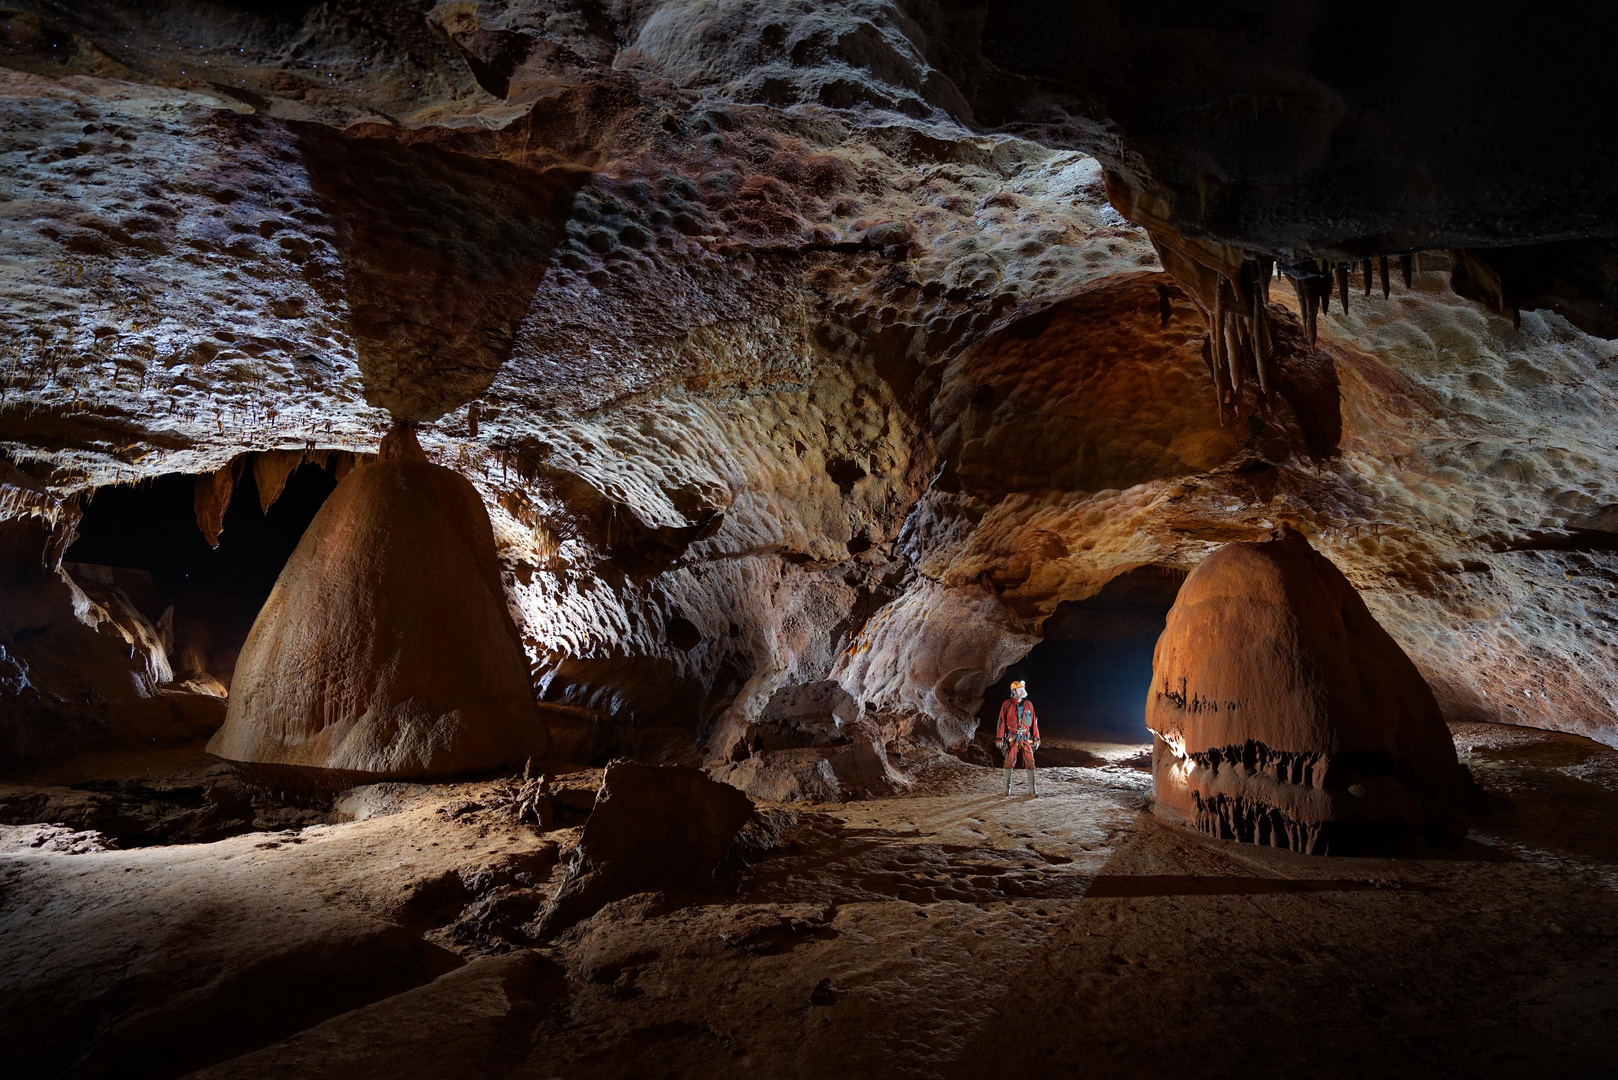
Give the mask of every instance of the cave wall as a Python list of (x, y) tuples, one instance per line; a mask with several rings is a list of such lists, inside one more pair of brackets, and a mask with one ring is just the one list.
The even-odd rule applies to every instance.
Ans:
[(1412, 287), (1330, 309), (1311, 348), (1290, 289), (1274, 291), (1276, 389), (1221, 401), (1202, 346), (1207, 329), (1185, 287), (1162, 270), (1150, 236), (1111, 205), (1101, 159), (985, 109), (985, 86), (947, 58), (938, 10), (881, 3), (576, 5), (563, 3), (326, 8), (274, 17), (221, 4), (154, 13), (113, 4), (19, 5), (0, 58), (0, 161), (17, 194), (1, 207), (0, 302), (16, 329), (0, 362), (0, 452), (53, 499), (165, 472), (213, 473), (249, 450), (373, 450), (393, 415), (418, 420), (425, 453), (470, 478), (489, 510), (512, 607), (543, 698), (687, 732), (704, 753), (725, 754), (778, 690), (832, 679), (898, 731), (950, 744), (968, 737), (982, 690), (1038, 641), (1041, 620), (1136, 566), (1189, 569), (1214, 547), (1292, 523), (1345, 573), (1433, 685), (1448, 715), (1557, 727), (1618, 744), (1615, 597), (1614, 348), (1550, 313), (1494, 316), (1420, 263)]

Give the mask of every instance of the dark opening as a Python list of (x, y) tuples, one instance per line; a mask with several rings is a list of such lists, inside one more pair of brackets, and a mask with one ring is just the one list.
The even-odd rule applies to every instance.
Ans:
[(667, 638), (671, 646), (682, 651), (689, 652), (702, 642), (701, 632), (692, 622), (681, 615), (676, 614), (668, 620), (666, 631)]
[(336, 484), (330, 470), (308, 462), (289, 475), (284, 490), (266, 514), (260, 511), (258, 493), (251, 469), (243, 469), (226, 511), (218, 549), (208, 546), (197, 523), (194, 508), (194, 476), (170, 473), (136, 486), (104, 487), (94, 493), (78, 526), (78, 538), (66, 554), (67, 561), (144, 570), (161, 592), (198, 591), (265, 597), (314, 516)]
[(1062, 603), (1043, 626), (1044, 639), (987, 691), (979, 717), (991, 740), (1000, 704), (1009, 697), (1011, 681), (1023, 679), (1039, 717), (1042, 736), (1104, 742), (1143, 743), (1151, 740), (1144, 723), (1145, 702), (1151, 681), (1152, 654), (1185, 573), (1161, 567), (1142, 567), (1114, 579), (1090, 599)]
[(225, 514), (218, 548), (209, 547), (197, 522), (194, 507), (195, 477), (172, 473), (138, 485), (99, 488), (91, 498), (78, 525), (78, 538), (64, 556), (68, 570), (92, 596), (109, 587), (121, 591), (159, 631), (178, 682), (206, 677), (219, 684), (207, 692), (221, 694), (229, 684), (241, 646), (280, 573), (320, 506), (337, 484), (331, 470), (306, 462), (289, 476), (282, 494), (266, 513), (261, 511), (252, 468), (242, 469)]

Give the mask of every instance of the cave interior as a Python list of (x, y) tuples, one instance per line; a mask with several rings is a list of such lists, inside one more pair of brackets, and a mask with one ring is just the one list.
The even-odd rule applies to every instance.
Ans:
[[(1407, 3), (1387, 11), (1323, 3), (688, 0), (7, 0), (0, 17), (0, 1021), (12, 1070), (24, 1077), (979, 1077), (1013, 1071), (1119, 1076), (1610, 1076), (1618, 1054), (1618, 97), (1609, 74), (1618, 9)], [(1017, 744), (1015, 683), (1038, 712), (1039, 744)]]

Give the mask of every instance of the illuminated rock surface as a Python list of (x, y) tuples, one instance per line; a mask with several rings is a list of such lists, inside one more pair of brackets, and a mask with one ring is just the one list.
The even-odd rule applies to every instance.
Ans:
[(1273, 540), (1224, 546), (1186, 578), (1156, 647), (1145, 722), (1154, 735), (1155, 812), (1218, 836), (1317, 854), (1389, 849), (1420, 842), (1453, 843), (1463, 834), (1464, 781), (1436, 702), (1411, 661), (1376, 622), (1342, 574), (1289, 528)]
[(1412, 284), (1318, 315), (1318, 348), (1307, 347), (1292, 289), (1275, 287), (1268, 311), (1277, 386), (1261, 407), (1252, 378), (1228, 405), (1202, 354), (1205, 275), (1169, 281), (1146, 234), (1109, 206), (1102, 163), (1069, 144), (973, 130), (968, 101), (985, 90), (942, 59), (943, 42), (1015, 29), (858, 4), (808, 14), (788, 4), (668, 4), (615, 19), (560, 4), (343, 17), (322, 6), (278, 17), (214, 6), (165, 16), (100, 4), (14, 16), (1, 89), (9, 186), (0, 296), (16, 330), (5, 365), (0, 437), (6, 456), (56, 500), (165, 473), (216, 474), (244, 452), (371, 451), (393, 415), (419, 420), (427, 457), (468, 477), (486, 504), (520, 632), (546, 698), (612, 715), (608, 741), (630, 748), (647, 728), (733, 740), (781, 688), (837, 679), (859, 703), (939, 743), (962, 742), (981, 687), (1038, 639), (1040, 619), (1135, 565), (1188, 569), (1221, 543), (1257, 539), (1288, 520), (1340, 568), (1432, 685), (1446, 716), (1538, 724), (1618, 742), (1618, 642), (1610, 617), (1615, 347), (1547, 313), (1523, 312), (1520, 329), (1446, 287), (1443, 254), (1418, 257)]
[(548, 749), (547, 731), (534, 706), (524, 656), (502, 595), (487, 518), (473, 488), (458, 474), (423, 460), (408, 431), (392, 434), (394, 455), (355, 469), (337, 486), (294, 551), (255, 623), (234, 669), (225, 724), (208, 744), (209, 751), (266, 784), (341, 789), (363, 782), (463, 775), (508, 766)]
[[(621, 1075), (648, 1059), (692, 1075), (964, 1075), (1065, 1070), (1227, 1072), (1590, 1073), (1611, 1060), (1612, 772), (1618, 737), (1618, 274), (1610, 10), (1592, 4), (1542, 17), (1414, 4), (1384, 16), (1309, 0), (1264, 5), (743, 0), (261, 3), (15, 0), (0, 17), (0, 768), (0, 814), (16, 843), (0, 857), (6, 1044), (89, 1075), (165, 1049), (173, 1073), (364, 1075), (356, 1046), (390, 1074)], [(1515, 806), (1472, 815), (1458, 857), (1363, 862), (1229, 844), (1140, 814), (1151, 787), (1140, 753), (1049, 736), (1050, 798), (992, 806), (978, 719), (1034, 648), (1088, 649), (1107, 633), (1082, 613), (1144, 581), (1157, 619), (1179, 581), (1225, 545), (1261, 542), (1287, 524), (1332, 564), (1420, 676), (1479, 783)], [(320, 732), (307, 685), (237, 651), (289, 550), (248, 543), (282, 515), (301, 531), (334, 485), (352, 492), (396, 422), (414, 423), (426, 464), (463, 522), (487, 515), (494, 550), (467, 579), (484, 612), (398, 680), (437, 680), (448, 663), (489, 673), (478, 693), (520, 711), (529, 685), (553, 733), (554, 831), (514, 823), (491, 780), (369, 785), (327, 807), (288, 807), (200, 752), (229, 709), (237, 759), (286, 751), (245, 713), (250, 682)], [(609, 759), (701, 769), (759, 804), (708, 896), (619, 898), (546, 943), (526, 931), (555, 896)], [(161, 515), (194, 550), (167, 572), (143, 551), (84, 558), (90, 540)], [(366, 742), (350, 763), (418, 773), (448, 759), (423, 743)], [(187, 584), (186, 574), (247, 545), (264, 582)], [(1029, 993), (1054, 1011), (1010, 1059), (1007, 1038)], [(466, 768), (493, 766), (514, 714), (496, 710)]]

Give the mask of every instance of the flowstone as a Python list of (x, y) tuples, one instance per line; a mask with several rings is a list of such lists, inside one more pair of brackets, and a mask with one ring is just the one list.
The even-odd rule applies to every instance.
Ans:
[(1157, 814), (1221, 837), (1318, 854), (1397, 848), (1414, 839), (1440, 844), (1458, 841), (1466, 830), (1461, 810), (1468, 781), (1433, 695), (1414, 665), (1370, 613), (1347, 579), (1296, 530), (1283, 527), (1270, 542), (1227, 544), (1197, 567), (1182, 586), (1155, 651), (1145, 722), (1154, 734), (1153, 768)]
[(426, 461), (409, 432), (400, 428), (383, 443), (383, 460), (357, 468), (344, 478), (316, 516), (278, 579), (246, 642), (232, 680), (226, 722), (207, 748), (258, 782), (274, 787), (336, 789), (379, 780), (441, 778), (494, 769), (546, 751), (549, 736), (535, 706), (522, 647), (504, 600), (488, 517), (473, 485), (453, 471)]

